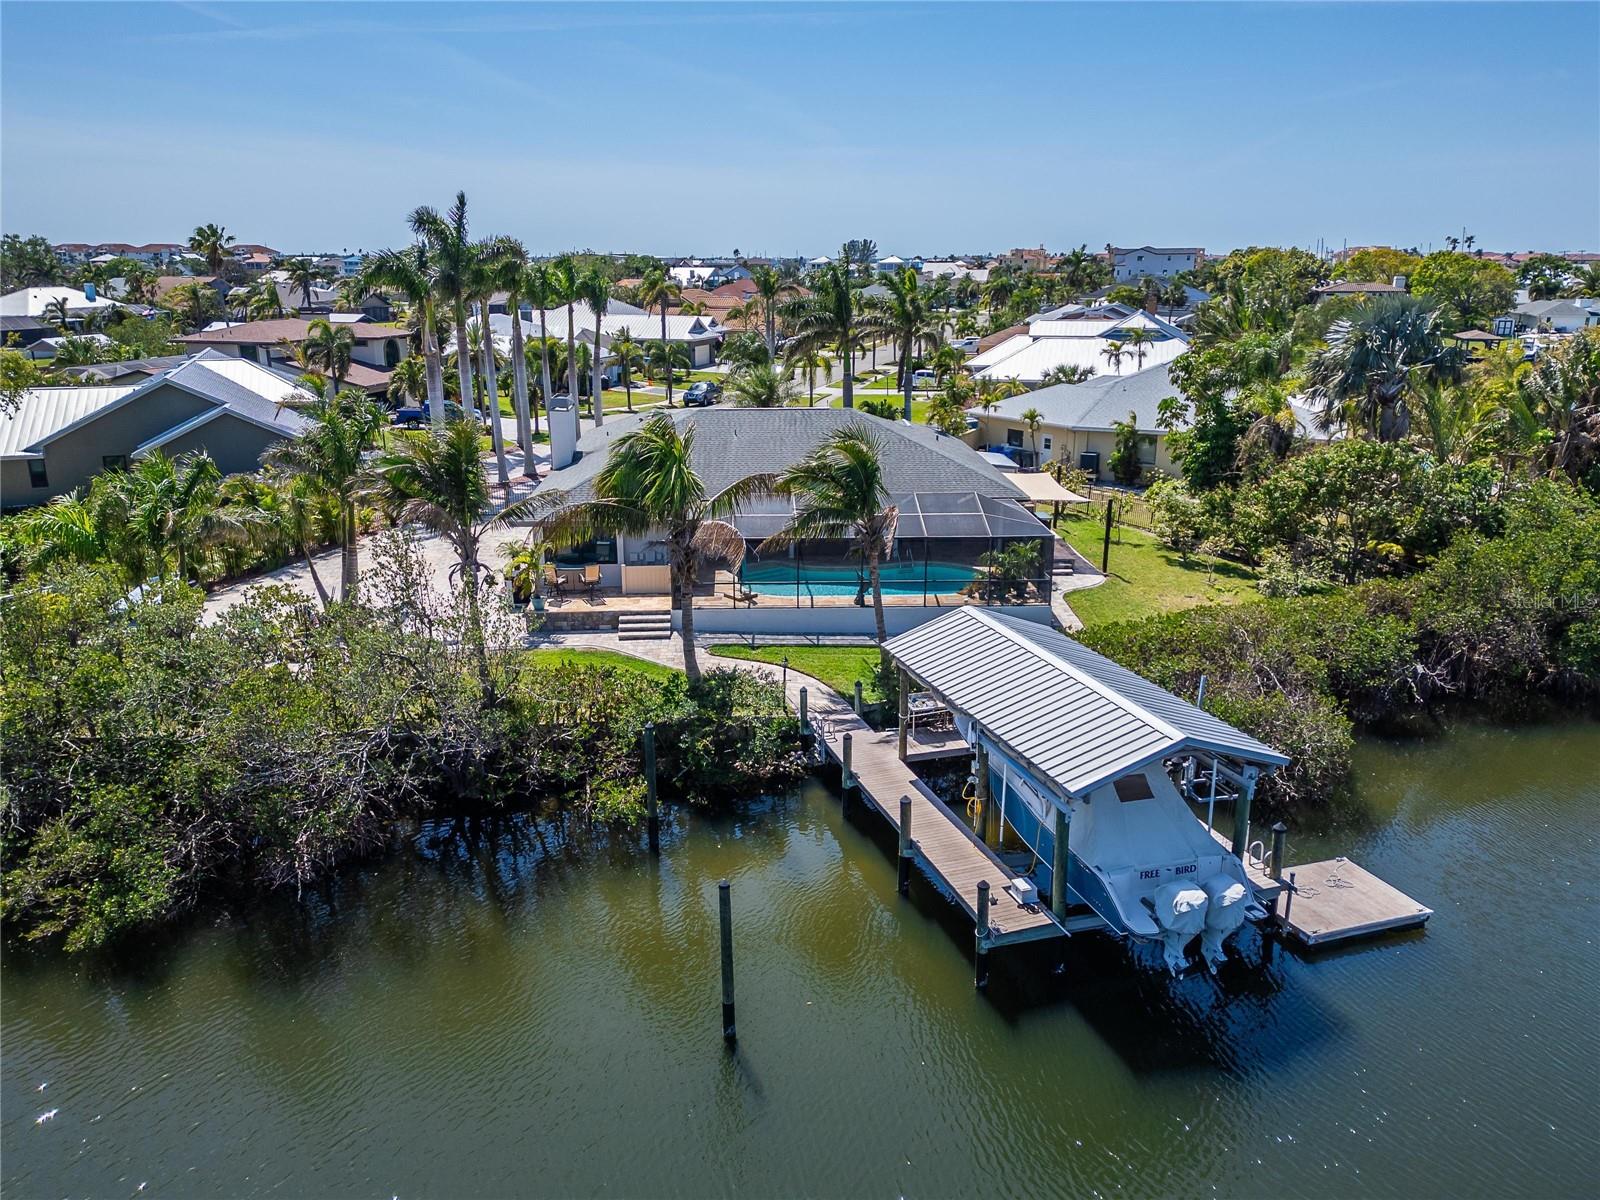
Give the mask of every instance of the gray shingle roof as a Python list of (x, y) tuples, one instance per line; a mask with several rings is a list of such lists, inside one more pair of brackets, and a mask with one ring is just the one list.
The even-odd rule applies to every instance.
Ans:
[[(863, 424), (883, 438), (886, 487), (893, 494), (961, 492), (1014, 500), (1026, 500), (1023, 492), (967, 445), (926, 426), (890, 422), (858, 412), (827, 408), (710, 408), (667, 412), (681, 430), (694, 429), (693, 466), (711, 495), (749, 475), (780, 472), (801, 461), (837, 429)], [(588, 499), (590, 483), (606, 462), (608, 447), (615, 439), (639, 427), (646, 418), (641, 414), (615, 419), (583, 435), (578, 444), (579, 458), (566, 468), (552, 473), (540, 488), (570, 490), (575, 500)]]
[(1016, 420), (1029, 408), (1037, 408), (1044, 418), (1044, 425), (1083, 430), (1111, 430), (1116, 422), (1126, 420), (1130, 411), (1134, 413), (1136, 425), (1141, 432), (1153, 433), (1165, 432), (1157, 421), (1160, 401), (1180, 394), (1170, 377), (1170, 364), (1161, 364), (1132, 374), (1095, 376), (1083, 383), (1056, 385), (1002, 400), (995, 408), (996, 415)]

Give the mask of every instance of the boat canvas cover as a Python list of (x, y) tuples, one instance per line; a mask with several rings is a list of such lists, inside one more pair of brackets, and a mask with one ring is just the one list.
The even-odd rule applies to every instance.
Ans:
[(955, 710), (971, 717), (1023, 765), (1070, 797), (1080, 797), (1119, 775), (1185, 749), (1205, 751), (1269, 769), (1288, 763), (1283, 754), (1054, 630), (1034, 622), (967, 605), (888, 640), (886, 648), (896, 661)]

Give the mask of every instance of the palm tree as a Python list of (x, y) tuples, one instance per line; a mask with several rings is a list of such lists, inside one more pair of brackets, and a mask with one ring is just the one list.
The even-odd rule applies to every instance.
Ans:
[(284, 267), (290, 285), (301, 290), (303, 308), (310, 308), (312, 304), (312, 289), (317, 273), (313, 264), (308, 258), (300, 257), (290, 260)]
[(191, 579), (195, 555), (216, 544), (246, 536), (238, 517), (219, 502), (218, 489), (223, 476), (213, 460), (203, 451), (172, 459), (158, 448), (136, 462), (130, 469), (107, 474), (102, 518), (121, 528), (121, 537), (138, 545), (132, 560), (155, 568), (159, 579), (165, 581), (169, 564), (174, 564), (179, 579)]
[(777, 314), (780, 302), (793, 295), (796, 290), (794, 283), (786, 279), (772, 266), (757, 266), (751, 272), (751, 282), (755, 288), (755, 298), (759, 300), (768, 358), (776, 357), (776, 346)]
[(229, 255), (229, 248), (237, 240), (222, 227), (214, 223), (197, 226), (188, 240), (189, 250), (204, 257), (209, 272), (214, 276), (220, 274), (224, 262)]
[(709, 496), (692, 463), (694, 432), (692, 425), (680, 432), (670, 415), (655, 412), (639, 427), (616, 439), (606, 463), (594, 479), (592, 500), (573, 502), (567, 494), (536, 495), (548, 515), (541, 518), (534, 536), (560, 544), (580, 543), (605, 535), (662, 536), (667, 546), (674, 601), (680, 612), (685, 672), (692, 684), (701, 678), (694, 641), (693, 598), (701, 562), (723, 562), (735, 571), (743, 559), (746, 544), (736, 528), (725, 519), (743, 503), (773, 486), (769, 476), (748, 476)]
[(436, 431), (442, 431), (445, 423), (445, 396), (435, 309), (436, 298), (440, 292), (431, 255), (427, 244), (420, 241), (404, 251), (385, 250), (366, 259), (358, 278), (365, 293), (386, 289), (403, 294), (413, 312), (420, 317), (420, 341), (427, 374), (427, 396), (432, 424)]
[(689, 358), (686, 350), (683, 346), (669, 342), (650, 342), (647, 361), (652, 369), (661, 373), (666, 377), (670, 404), (671, 381), (674, 373), (679, 370), (687, 370), (689, 366)]
[(898, 346), (897, 380), (903, 395), (903, 418), (908, 422), (912, 419), (913, 357), (920, 351), (933, 352), (942, 342), (942, 323), (928, 308), (925, 294), (920, 290), (917, 272), (908, 267), (883, 278), (889, 295), (868, 310), (865, 327), (870, 336), (891, 338)]
[(831, 361), (821, 350), (813, 350), (792, 356), (787, 360), (790, 366), (805, 371), (807, 380), (808, 398), (808, 406), (815, 407), (815, 378), (818, 371), (828, 371)]
[(1085, 365), (1071, 364), (1061, 364), (1046, 371), (1041, 379), (1041, 384), (1045, 386), (1082, 383), (1094, 375), (1094, 368)]
[[(762, 542), (761, 551), (785, 547), (795, 541), (818, 539), (851, 539), (854, 551), (866, 565), (867, 585), (871, 591), (877, 638), (881, 648), (887, 636), (881, 588), (880, 563), (892, 550), (898, 518), (898, 508), (890, 503), (883, 463), (882, 437), (859, 420), (836, 431), (804, 460), (789, 469), (777, 481), (773, 489), (794, 501), (794, 513), (785, 527)], [(885, 652), (881, 660), (888, 671), (890, 662)]]
[(426, 364), (421, 356), (412, 353), (400, 361), (392, 370), (387, 394), (401, 407), (409, 400), (419, 404), (426, 399), (428, 381)]
[(270, 448), (265, 457), (267, 467), (291, 479), (302, 479), (335, 504), (342, 553), (341, 599), (347, 602), (355, 600), (359, 580), (357, 541), (358, 502), (365, 453), (373, 447), (385, 422), (383, 410), (355, 392), (345, 392), (314, 403), (305, 413), (312, 423), (299, 434)]
[(458, 192), (455, 202), (445, 215), (430, 207), (421, 205), (410, 214), (409, 222), (412, 229), (426, 244), (435, 294), (438, 300), (450, 306), (455, 326), (457, 371), (459, 377), (461, 403), (468, 417), (475, 417), (471, 357), (466, 341), (466, 307), (473, 288), (476, 267), (485, 250), (483, 246), (470, 240), (464, 192)]
[(785, 371), (770, 364), (751, 364), (739, 368), (729, 377), (728, 394), (735, 404), (742, 407), (785, 407), (796, 398), (797, 390)]
[(483, 622), (480, 586), (484, 569), (481, 562), (482, 540), (494, 529), (525, 517), (532, 507), (530, 498), (491, 512), (491, 497), (479, 450), (479, 431), (474, 421), (451, 421), (443, 435), (411, 439), (382, 455), (361, 478), (361, 494), (373, 500), (395, 522), (417, 522), (442, 535), (455, 550), (458, 562), (453, 571), (465, 599), (469, 634), (481, 684), (487, 696), (493, 693)]
[(1044, 419), (1043, 414), (1035, 407), (1029, 407), (1020, 416), (1021, 421), (1025, 424), (1028, 430), (1036, 465), (1038, 461), (1038, 433)]
[(629, 413), (634, 412), (631, 397), (632, 370), (644, 361), (643, 348), (634, 340), (628, 327), (624, 326), (613, 336), (610, 347), (610, 352), (617, 361), (625, 390), (627, 409)]
[(71, 330), (70, 322), (72, 318), (69, 312), (68, 300), (64, 297), (58, 297), (47, 302), (42, 313), (44, 320), (55, 326), (60, 333), (64, 335), (69, 334)]
[(578, 282), (578, 295), (592, 310), (594, 314), (591, 396), (591, 413), (596, 426), (602, 425), (604, 420), (603, 405), (601, 393), (602, 358), (601, 339), (603, 318), (611, 299), (611, 281), (598, 266), (585, 271)]
[(1120, 364), (1126, 356), (1127, 352), (1122, 341), (1115, 339), (1110, 339), (1102, 350), (1101, 353), (1113, 367), (1116, 374), (1120, 375)]
[(1323, 407), (1320, 420), (1326, 429), (1339, 422), (1348, 406), (1354, 411), (1354, 422), (1381, 441), (1398, 440), (1409, 431), (1410, 416), (1406, 402), (1406, 392), (1429, 377), (1450, 381), (1458, 378), (1466, 357), (1458, 347), (1447, 346), (1439, 328), (1439, 311), (1428, 299), (1406, 295), (1387, 295), (1374, 298), (1349, 318), (1335, 322), (1328, 332), (1328, 345), (1313, 356), (1307, 368), (1308, 395)]
[(854, 408), (853, 391), (854, 355), (862, 341), (865, 331), (857, 295), (851, 287), (847, 266), (832, 262), (818, 271), (813, 296), (792, 302), (787, 313), (793, 333), (790, 349), (791, 358), (797, 358), (826, 349), (833, 349), (843, 364), (843, 404), (846, 409)]
[[(651, 267), (645, 274), (639, 288), (639, 304), (647, 310), (656, 306), (660, 307), (661, 341), (663, 346), (668, 345), (667, 315), (669, 306), (681, 296), (681, 289), (674, 279), (659, 267)], [(666, 382), (666, 405), (670, 408), (673, 403), (673, 382), (671, 369), (669, 365)]]
[(490, 268), (497, 290), (505, 290), (512, 327), (510, 353), (512, 372), (512, 394), (517, 430), (518, 442), (522, 452), (524, 474), (530, 476), (535, 473), (532, 444), (538, 425), (537, 417), (531, 413), (526, 347), (521, 311), (529, 281), (529, 266), (525, 249), (519, 241), (511, 238), (499, 238)]
[(498, 385), (498, 358), (489, 311), (494, 294), (499, 291), (506, 276), (516, 271), (516, 248), (499, 238), (483, 244), (473, 272), (473, 281), (479, 316), (477, 353), (484, 389), (484, 412), (489, 422), (491, 441), (496, 460), (498, 486), (506, 490), (510, 484)]
[(324, 372), (330, 381), (328, 395), (333, 396), (339, 393), (344, 375), (349, 371), (355, 336), (346, 325), (335, 326), (324, 317), (311, 321), (304, 339), (305, 357), (309, 363)]
[(264, 275), (250, 288), (247, 301), (247, 314), (253, 320), (262, 320), (285, 315), (282, 300), (276, 282)]
[(566, 306), (567, 389), (574, 405), (578, 405), (580, 398), (578, 363), (575, 347), (575, 303), (579, 298), (580, 274), (574, 260), (569, 256), (564, 255), (551, 264), (551, 279), (557, 302)]
[(349, 313), (359, 311), (362, 303), (371, 293), (363, 287), (360, 275), (358, 274), (346, 278), (339, 283), (336, 290), (335, 307), (337, 311)]
[(541, 263), (531, 263), (521, 284), (521, 292), (539, 315), (539, 343), (541, 378), (541, 392), (543, 405), (548, 408), (552, 395), (550, 356), (551, 341), (547, 327), (547, 310), (556, 303), (556, 291), (555, 282), (549, 265)]
[(1142, 370), (1147, 351), (1146, 347), (1155, 341), (1154, 336), (1147, 330), (1141, 327), (1134, 327), (1125, 331), (1125, 341), (1131, 352), (1136, 358), (1138, 369)]

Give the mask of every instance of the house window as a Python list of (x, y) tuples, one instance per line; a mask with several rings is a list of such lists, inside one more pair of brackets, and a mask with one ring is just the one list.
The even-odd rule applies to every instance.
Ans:
[(554, 555), (554, 562), (557, 566), (566, 568), (596, 564), (610, 565), (617, 563), (617, 551), (615, 539), (599, 539), (562, 550)]
[(1052, 448), (1052, 440), (1051, 436), (1047, 435), (1042, 438), (1042, 448), (1045, 452), (1049, 452)]
[(260, 363), (259, 352), (258, 347), (251, 345), (244, 345), (240, 347), (240, 357), (249, 361)]
[(127, 455), (115, 454), (102, 456), (102, 468), (107, 471), (120, 470), (126, 470), (128, 465)]
[(46, 464), (43, 459), (28, 459), (28, 468), (30, 485), (35, 488), (43, 488), (49, 486)]
[(1156, 460), (1156, 437), (1148, 435), (1139, 435), (1138, 442), (1138, 449), (1139, 461), (1144, 464), (1154, 464)]
[(1009, 429), (1006, 434), (1008, 446), (1021, 448), (1023, 445), (1023, 431), (1020, 429)]

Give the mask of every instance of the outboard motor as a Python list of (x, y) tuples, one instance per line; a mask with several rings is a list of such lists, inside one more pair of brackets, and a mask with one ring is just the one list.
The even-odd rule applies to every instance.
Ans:
[(1157, 889), (1152, 898), (1166, 965), (1175, 976), (1188, 964), (1183, 949), (1191, 939), (1205, 929), (1207, 921), (1208, 893), (1191, 883), (1171, 882)]
[(1248, 904), (1248, 891), (1243, 883), (1219, 871), (1201, 884), (1208, 899), (1201, 945), (1202, 955), (1209, 969), (1214, 973), (1224, 960), (1223, 942), (1244, 923)]

